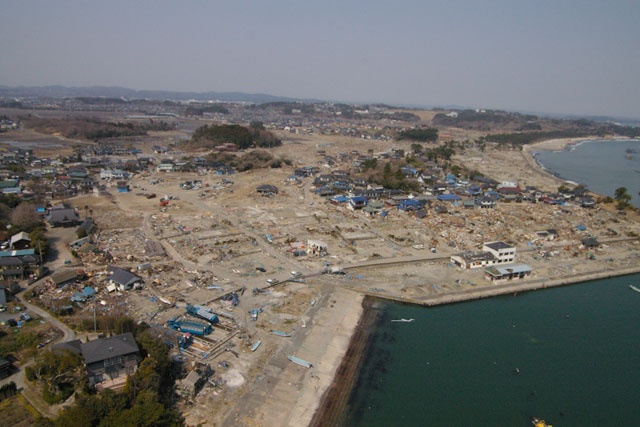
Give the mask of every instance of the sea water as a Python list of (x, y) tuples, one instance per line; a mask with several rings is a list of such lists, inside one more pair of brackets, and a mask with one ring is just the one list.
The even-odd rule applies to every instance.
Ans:
[(640, 207), (640, 148), (640, 140), (596, 140), (594, 141), (586, 141), (570, 146), (567, 150), (559, 151), (542, 151), (535, 153), (536, 160), (550, 172), (564, 179), (585, 185), (589, 189), (600, 194), (613, 197), (616, 189), (625, 186), (632, 197), (631, 201), (636, 207)]
[[(391, 303), (381, 303), (381, 314), (348, 404), (345, 426), (530, 426), (530, 416), (539, 417), (556, 426), (640, 426), (640, 293), (630, 290), (629, 283), (640, 287), (640, 275), (633, 275), (519, 294), (429, 308)], [(400, 318), (415, 319), (412, 323), (391, 322)]]

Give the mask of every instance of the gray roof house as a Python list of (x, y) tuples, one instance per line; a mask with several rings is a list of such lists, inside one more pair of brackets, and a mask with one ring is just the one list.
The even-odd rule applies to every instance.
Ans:
[(96, 340), (81, 344), (81, 349), (89, 380), (90, 385), (95, 385), (100, 384), (105, 387), (116, 387), (124, 385), (127, 375), (133, 374), (137, 368), (138, 364), (141, 359), (139, 348), (131, 332), (113, 337)]
[(79, 217), (75, 209), (71, 208), (64, 208), (60, 209), (52, 209), (49, 213), (45, 218), (48, 223), (53, 227), (63, 226), (64, 227), (68, 227), (75, 226), (79, 224)]
[(82, 343), (79, 339), (56, 344), (52, 346), (52, 351), (56, 352), (63, 351), (69, 351), (74, 354), (81, 355), (85, 365), (90, 385), (100, 388), (118, 388), (124, 385), (126, 381), (126, 376), (134, 373), (141, 359), (140, 351), (134, 337), (130, 332), (116, 336)]
[(108, 280), (119, 287), (122, 290), (129, 290), (134, 284), (143, 281), (140, 277), (134, 274), (129, 271), (116, 266), (108, 266)]

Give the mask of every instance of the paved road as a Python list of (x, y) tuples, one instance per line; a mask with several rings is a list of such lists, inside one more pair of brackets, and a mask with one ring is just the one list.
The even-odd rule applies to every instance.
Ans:
[[(29, 381), (26, 380), (25, 372), (25, 368), (34, 362), (32, 360), (21, 367), (17, 373), (1, 381), (0, 385), (11, 382), (15, 383), (18, 389), (28, 402), (43, 416), (51, 418), (55, 417), (65, 405), (50, 405), (45, 402)], [(62, 322), (46, 311), (36, 306), (25, 301), (21, 295), (16, 295), (16, 299), (30, 312), (37, 315), (44, 321), (58, 329), (63, 333), (62, 337), (54, 342), (63, 342), (75, 339), (75, 332)], [(41, 283), (41, 281), (36, 281), (25, 289), (30, 289)], [(25, 293), (22, 290), (21, 294)]]

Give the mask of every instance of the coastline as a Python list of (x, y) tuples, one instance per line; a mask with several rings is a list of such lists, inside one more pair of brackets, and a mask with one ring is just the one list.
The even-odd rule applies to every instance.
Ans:
[(526, 282), (515, 282), (461, 292), (440, 295), (423, 301), (391, 297), (384, 295), (367, 292), (362, 292), (366, 297), (363, 301), (361, 314), (339, 366), (335, 371), (335, 375), (331, 384), (326, 390), (318, 404), (309, 426), (315, 427), (324, 426), (338, 426), (343, 425), (345, 410), (350, 396), (357, 379), (364, 355), (371, 344), (371, 340), (379, 313), (372, 309), (374, 302), (378, 299), (390, 302), (404, 303), (428, 307), (441, 305), (452, 304), (510, 294), (534, 291), (549, 288), (569, 285), (627, 275), (640, 274), (640, 266), (621, 270), (617, 270), (583, 273), (556, 279), (542, 279)]
[[(552, 139), (524, 145), (521, 153), (527, 164), (533, 172), (552, 179), (560, 185), (566, 183), (575, 184), (579, 184), (556, 175), (544, 167), (536, 158), (536, 153), (542, 151), (559, 151), (568, 150), (572, 147), (578, 145), (582, 142), (604, 140), (632, 140), (632, 138), (620, 137), (605, 137), (589, 136), (578, 138), (568, 138)], [(593, 194), (600, 195), (592, 192)]]

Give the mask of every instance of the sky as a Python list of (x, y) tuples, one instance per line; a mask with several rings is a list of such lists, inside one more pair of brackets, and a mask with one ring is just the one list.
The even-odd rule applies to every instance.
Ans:
[(557, 114), (606, 115), (640, 118), (640, 1), (540, 0), (429, 1), (291, 0), (163, 1), (58, 1), (0, 0), (0, 85), (120, 86), (135, 89), (187, 91), (235, 91), (356, 102), (383, 102), (391, 104), (434, 106), (452, 105)]

